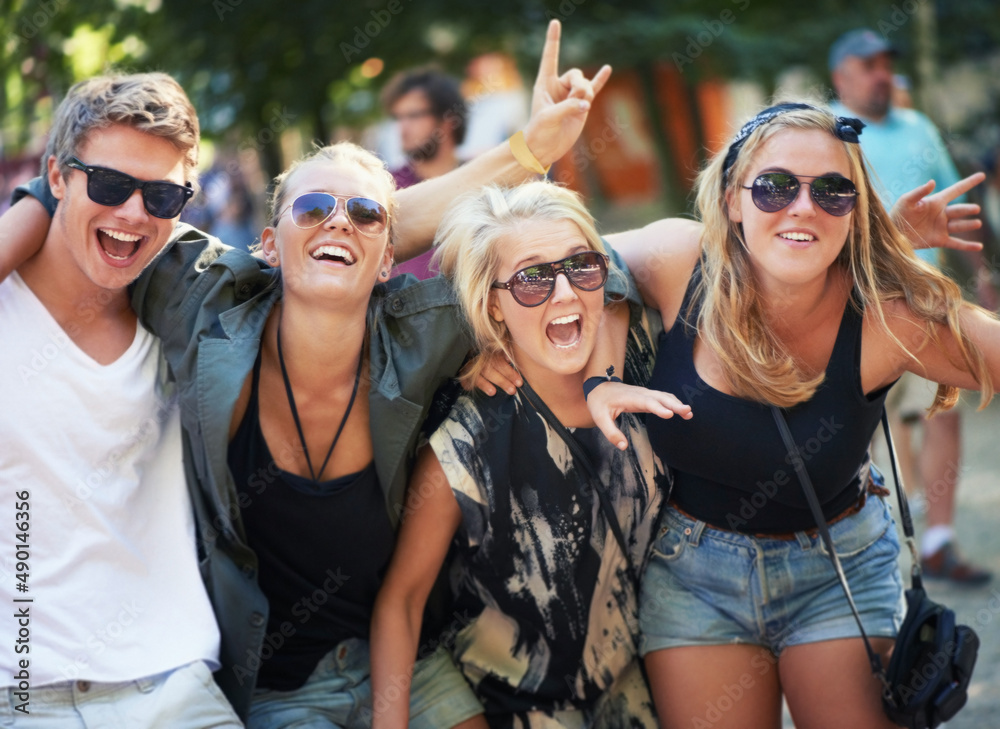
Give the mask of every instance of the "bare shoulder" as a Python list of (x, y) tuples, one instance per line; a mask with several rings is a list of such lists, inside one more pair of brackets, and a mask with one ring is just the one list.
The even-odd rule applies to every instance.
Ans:
[(918, 355), (927, 343), (929, 334), (928, 324), (914, 314), (904, 299), (894, 299), (881, 302), (885, 325), (879, 321), (876, 313), (870, 309), (865, 311), (861, 353), (862, 388), (868, 393), (890, 384), (915, 364), (913, 358)]
[(661, 311), (665, 320), (674, 318), (682, 300), (690, 277), (700, 256), (703, 225), (697, 221), (680, 218), (669, 218), (656, 221), (642, 228), (607, 236), (607, 240), (625, 259), (644, 299), (647, 304)]
[(882, 335), (890, 345), (898, 349), (902, 347), (914, 353), (922, 349), (927, 342), (931, 324), (913, 312), (904, 299), (899, 298), (880, 302), (888, 332), (877, 326), (874, 315), (866, 315), (866, 323), (870, 326), (875, 325), (875, 329), (882, 329)]

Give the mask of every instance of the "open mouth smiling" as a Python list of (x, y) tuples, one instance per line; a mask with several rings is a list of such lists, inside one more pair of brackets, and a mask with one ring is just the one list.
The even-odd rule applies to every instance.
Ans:
[(559, 349), (568, 349), (578, 344), (582, 336), (582, 322), (579, 314), (570, 314), (553, 320), (546, 326), (546, 335), (550, 342)]
[(97, 230), (98, 241), (104, 253), (112, 260), (122, 262), (127, 261), (137, 253), (144, 238), (140, 235), (117, 230), (101, 228)]
[(347, 249), (341, 246), (335, 245), (323, 245), (312, 251), (311, 255), (315, 260), (337, 262), (346, 265), (353, 265), (356, 260), (352, 253)]
[(794, 232), (785, 232), (777, 234), (784, 239), (799, 242), (811, 242), (816, 240), (816, 237), (808, 233)]

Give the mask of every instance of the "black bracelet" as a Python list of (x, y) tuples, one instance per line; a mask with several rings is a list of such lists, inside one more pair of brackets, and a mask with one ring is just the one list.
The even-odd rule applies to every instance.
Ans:
[(601, 384), (608, 382), (617, 382), (621, 384), (622, 380), (614, 375), (614, 367), (612, 364), (606, 371), (606, 376), (596, 376), (588, 378), (583, 384), (583, 392), (586, 401), (593, 390)]

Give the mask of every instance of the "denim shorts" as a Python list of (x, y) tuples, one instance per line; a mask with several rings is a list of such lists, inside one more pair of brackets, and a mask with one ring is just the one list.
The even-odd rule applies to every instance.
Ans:
[[(641, 654), (672, 647), (744, 644), (764, 646), (779, 656), (784, 647), (861, 635), (821, 537), (797, 532), (794, 540), (768, 539), (715, 529), (668, 506), (664, 510), (643, 579), (640, 602)], [(871, 637), (896, 637), (904, 611), (901, 577), (897, 561), (900, 546), (888, 505), (881, 497), (870, 495), (861, 511), (830, 525), (831, 536), (867, 634)]]
[(483, 712), (483, 707), (445, 649), (441, 648), (416, 662), (411, 682), (408, 677), (401, 678), (385, 689), (389, 696), (372, 698), (368, 641), (353, 638), (344, 641), (322, 658), (304, 686), (292, 691), (277, 691), (261, 688), (255, 692), (247, 725), (248, 729), (291, 729), (299, 727), (339, 729), (359, 729), (372, 726), (373, 711), (379, 711), (386, 699), (394, 701), (403, 685), (410, 689), (410, 727), (418, 729), (447, 729)]
[(197, 661), (161, 674), (121, 683), (105, 683), (80, 680), (30, 688), (27, 706), (23, 696), (15, 689), (5, 688), (6, 702), (0, 702), (0, 727), (18, 729), (135, 729), (153, 727), (168, 727), (179, 729), (242, 729), (243, 725), (213, 679), (211, 669), (202, 661)]

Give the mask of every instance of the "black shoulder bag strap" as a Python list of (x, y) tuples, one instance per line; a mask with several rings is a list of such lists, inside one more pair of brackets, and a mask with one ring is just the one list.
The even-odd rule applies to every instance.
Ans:
[[(873, 675), (879, 680), (885, 691), (891, 692), (881, 659), (874, 651), (866, 634), (829, 532), (828, 526), (799, 450), (795, 443), (783, 414), (779, 408), (771, 406), (772, 414), (799, 479), (826, 549), (848, 601), (864, 642)], [(896, 454), (889, 427), (887, 415), (883, 408), (882, 421), (900, 507), (900, 514), (907, 543), (913, 557), (912, 582), (914, 588), (921, 588), (919, 560), (917, 556), (912, 521), (902, 482), (898, 472)]]
[[(572, 436), (565, 427), (525, 382), (521, 389), (527, 399), (546, 420), (567, 446), (574, 458), (574, 462), (582, 467), (591, 486), (596, 493), (602, 510), (610, 528), (626, 561), (626, 566), (633, 583), (637, 609), (640, 601), (640, 574), (633, 561), (622, 530), (608, 495), (591, 462), (589, 457), (580, 444)], [(653, 696), (652, 685), (647, 672), (644, 661), (639, 654), (639, 636), (630, 629), (636, 653), (635, 657), (642, 677), (649, 695)]]
[[(597, 496), (606, 520), (626, 561), (626, 566), (632, 581), (635, 594), (637, 612), (640, 599), (640, 574), (633, 561), (622, 530), (609, 497), (588, 456), (582, 447), (525, 381), (521, 390), (528, 400), (545, 419), (550, 426), (561, 438), (567, 446), (574, 458), (574, 463), (582, 467), (586, 476)], [(649, 695), (653, 696), (652, 686), (643, 660), (639, 653), (639, 636), (630, 629), (636, 653), (635, 657), (642, 677)]]
[(601, 508), (607, 522), (626, 560), (627, 568), (636, 590), (636, 601), (639, 599), (640, 576), (632, 559), (622, 530), (608, 495), (589, 458), (583, 448), (529, 386), (525, 383), (521, 389), (528, 400), (545, 419), (550, 426), (561, 438), (567, 446), (574, 458), (574, 462), (583, 468), (586, 477), (598, 497)]

